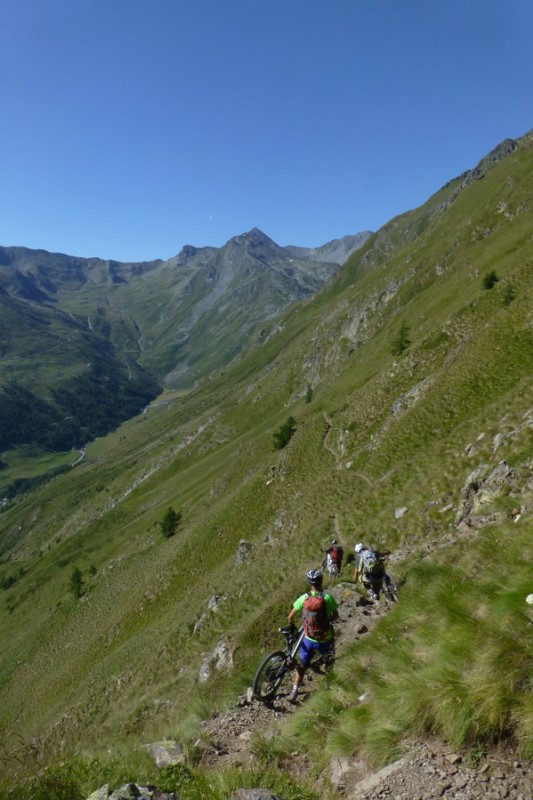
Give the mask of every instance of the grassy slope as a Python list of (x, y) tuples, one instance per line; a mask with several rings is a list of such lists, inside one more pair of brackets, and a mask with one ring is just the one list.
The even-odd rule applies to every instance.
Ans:
[[(319, 544), (330, 534), (330, 516), (337, 512), (349, 546), (363, 534), (393, 547), (446, 537), (454, 527), (454, 512), (440, 512), (450, 501), (457, 508), (466, 476), (481, 462), (496, 463), (503, 455), (526, 475), (532, 437), (526, 431), (493, 454), (492, 437), (512, 421), (515, 426), (533, 404), (530, 368), (533, 346), (531, 330), (531, 148), (526, 140), (520, 151), (461, 193), (445, 213), (435, 213), (451, 191), (448, 186), (422, 209), (393, 221), (358, 253), (328, 290), (287, 317), (283, 329), (240, 363), (192, 394), (157, 406), (90, 449), (88, 462), (4, 510), (1, 517), (0, 578), (14, 574), (21, 565), (27, 572), (3, 596), (0, 636), (11, 643), (1, 659), (2, 729), (28, 738), (38, 733), (50, 748), (99, 748), (112, 742), (118, 729), (129, 738), (194, 734), (196, 718), (246, 684), (275, 624), (282, 619), (304, 569), (316, 561)], [(421, 664), (439, 690), (443, 702), (425, 715), (422, 730), (435, 730), (457, 742), (514, 734), (530, 748), (533, 716), (527, 697), (527, 659), (532, 657), (519, 623), (513, 665), (521, 690), (515, 703), (502, 691), (481, 722), (470, 710), (486, 681), (480, 665), (493, 665), (503, 610), (516, 609), (526, 585), (523, 569), (507, 569), (495, 592), (494, 557), (483, 536), (473, 545), (480, 578), (474, 589), (464, 590), (472, 565), (450, 571), (463, 545), (443, 549), (427, 569), (403, 568), (408, 579), (401, 607), (369, 645), (340, 663), (337, 692), (315, 698), (326, 729), (339, 728), (329, 739), (329, 750), (364, 748), (378, 759), (389, 755), (405, 735), (422, 727), (401, 699), (420, 693)], [(206, 685), (196, 686), (199, 665), (223, 635), (235, 646), (235, 669), (230, 679), (216, 674)], [(443, 640), (424, 632), (447, 629), (450, 617), (456, 621), (459, 641), (468, 640), (483, 614), (491, 634), (479, 640), (475, 658), (466, 646), (457, 648), (448, 674)], [(495, 534), (513, 564), (529, 552), (531, 525), (527, 514), (519, 526), (504, 522)], [(156, 526), (169, 504), (183, 511), (184, 525), (174, 539), (163, 541)], [(272, 452), (272, 433), (290, 414), (297, 418), (298, 431), (285, 451)], [(400, 359), (391, 356), (390, 343), (402, 322), (409, 324), (412, 347)], [(74, 566), (83, 569), (87, 595), (76, 603), (67, 586)], [(254, 543), (253, 558), (240, 568), (233, 560), (241, 537)], [(446, 711), (459, 680), (465, 720), (455, 720)], [(379, 700), (362, 710), (353, 708), (362, 687), (370, 687)], [(443, 599), (454, 574), (461, 613)], [(489, 292), (481, 288), (482, 276), (494, 268), (502, 280)], [(227, 595), (217, 614), (207, 613), (207, 601), (215, 593)], [(465, 456), (465, 447), (485, 434), (475, 456)], [(480, 681), (460, 677), (474, 664)], [(202, 612), (207, 614), (199, 634), (190, 635)], [(409, 643), (383, 651), (383, 640)], [(305, 403), (306, 384), (313, 385), (313, 402)], [(401, 505), (410, 510), (398, 521), (393, 511)], [(506, 288), (513, 287), (515, 298), (506, 304)], [(294, 735), (306, 739), (297, 723)]]

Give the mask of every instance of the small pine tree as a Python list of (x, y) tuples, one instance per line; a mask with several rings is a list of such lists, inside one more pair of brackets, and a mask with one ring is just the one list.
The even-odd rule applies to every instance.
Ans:
[(492, 289), (495, 284), (499, 281), (499, 279), (495, 271), (493, 270), (487, 273), (486, 273), (483, 279), (482, 283), (483, 289), (488, 290)]
[(505, 305), (510, 305), (511, 303), (515, 298), (515, 291), (514, 287), (510, 286), (505, 287), (504, 301)]
[(312, 401), (313, 397), (313, 390), (311, 385), (307, 383), (306, 394), (306, 403), (310, 403)]
[(401, 355), (404, 351), (408, 349), (411, 344), (410, 333), (410, 326), (404, 321), (401, 326), (398, 334), (393, 341), (391, 347), (391, 353), (394, 355)]
[(83, 579), (82, 572), (78, 566), (73, 571), (71, 575), (70, 582), (70, 589), (76, 599), (78, 599), (82, 596), (84, 583)]
[(182, 517), (181, 512), (177, 512), (171, 507), (169, 507), (159, 525), (162, 533), (165, 538), (171, 538), (176, 532), (181, 521)]
[(289, 442), (296, 430), (296, 421), (291, 415), (273, 435), (274, 449), (278, 450), (284, 448)]

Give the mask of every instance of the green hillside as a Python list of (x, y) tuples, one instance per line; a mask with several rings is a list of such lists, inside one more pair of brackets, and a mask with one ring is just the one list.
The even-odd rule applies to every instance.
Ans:
[[(0, 657), (0, 724), (6, 748), (6, 776), (30, 774), (51, 759), (114, 759), (129, 775), (139, 744), (169, 736), (187, 745), (192, 768), (203, 718), (232, 705), (249, 684), (260, 658), (271, 647), (308, 567), (316, 565), (336, 514), (347, 548), (362, 538), (396, 552), (395, 574), (402, 582), (402, 600), (365, 640), (343, 650), (330, 691), (320, 687), (274, 740), (255, 743), (264, 763), (280, 766), (291, 751), (310, 752), (318, 766), (335, 754), (359, 754), (379, 765), (399, 753), (406, 738), (436, 735), (458, 748), (482, 748), (502, 740), (533, 756), (532, 641), (525, 596), (533, 591), (531, 572), (533, 517), (533, 364), (532, 291), (533, 135), (512, 143), (505, 143), (473, 170), (444, 187), (422, 207), (392, 220), (355, 253), (327, 288), (264, 329), (237, 363), (219, 372), (186, 395), (165, 393), (144, 413), (88, 447), (86, 460), (30, 493), (16, 497), (0, 513), (0, 637), (5, 646)], [(201, 666), (222, 640), (232, 653), (232, 667), (199, 679)], [(169, 506), (183, 514), (176, 535), (164, 539), (159, 524)], [(274, 450), (272, 436), (291, 415), (297, 430), (285, 448)], [(70, 588), (75, 568), (81, 570), (83, 585), (80, 598)], [(242, 539), (249, 543), (250, 557), (240, 564), (236, 556)], [(224, 597), (215, 614), (207, 608), (213, 594)], [(358, 703), (366, 691), (372, 701)]]

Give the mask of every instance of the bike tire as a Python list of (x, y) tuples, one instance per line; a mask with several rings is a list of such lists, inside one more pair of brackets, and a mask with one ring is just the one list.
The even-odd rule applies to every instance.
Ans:
[(261, 663), (255, 675), (252, 686), (252, 690), (255, 697), (261, 700), (265, 701), (273, 698), (290, 669), (290, 662), (285, 652), (281, 651), (275, 651), (266, 656)]
[(399, 596), (398, 587), (391, 575), (386, 574), (384, 579), (383, 588), (382, 590), (386, 597), (392, 602), (398, 602)]

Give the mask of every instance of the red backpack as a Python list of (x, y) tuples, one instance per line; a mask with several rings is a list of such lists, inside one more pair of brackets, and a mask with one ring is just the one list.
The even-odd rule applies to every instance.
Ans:
[(331, 554), (334, 561), (339, 565), (342, 561), (344, 553), (343, 547), (340, 545), (334, 545)]
[(305, 635), (309, 638), (322, 642), (327, 640), (330, 629), (330, 625), (325, 598), (325, 592), (315, 594), (308, 594), (304, 602), (303, 611), (303, 620)]

